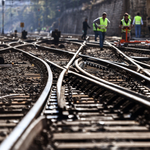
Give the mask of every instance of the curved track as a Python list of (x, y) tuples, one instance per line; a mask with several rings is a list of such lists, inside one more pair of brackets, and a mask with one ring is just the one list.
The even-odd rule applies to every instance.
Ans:
[[(0, 149), (10, 149), (17, 140), (32, 121), (38, 114), (40, 110), (45, 102), (46, 98), (49, 93), (52, 82), (52, 76), (51, 71), (48, 65), (42, 60), (30, 54), (18, 49), (11, 46), (5, 49), (1, 49), (0, 53), (3, 58), (5, 63), (1, 65), (1, 97), (0, 95), (1, 115), (0, 119), (1, 121), (1, 141), (7, 137), (7, 139), (1, 144)], [(10, 144), (5, 144), (5, 142)]]
[[(11, 149), (18, 150), (22, 148), (30, 150), (35, 149), (45, 150), (48, 149), (68, 149), (72, 150), (81, 149), (134, 149), (150, 149), (150, 134), (149, 130), (150, 114), (149, 108), (150, 108), (150, 93), (149, 84), (150, 80), (149, 75), (149, 66), (136, 60), (128, 55), (127, 51), (123, 51), (125, 48), (120, 49), (107, 42), (103, 52), (100, 51), (96, 43), (89, 43), (86, 41), (80, 42), (82, 41), (64, 39), (56, 46), (51, 40), (45, 39), (44, 40), (40, 39), (39, 41), (29, 40), (31, 41), (20, 41), (9, 43), (7, 48), (10, 52), (10, 47), (16, 51), (20, 51), (30, 56), (35, 58), (43, 62), (47, 69), (50, 67), (52, 71), (52, 75), (46, 71), (48, 77), (43, 96), (39, 98), (41, 105), (35, 104), (34, 106), (18, 125), (19, 128), (16, 127), (10, 135), (1, 145), (0, 149)], [(36, 111), (36, 115), (31, 116), (32, 110)], [(19, 135), (15, 135), (19, 130), (20, 127), (22, 130)], [(149, 50), (143, 50), (141, 56), (148, 51)], [(15, 139), (11, 140), (13, 136)], [(45, 104), (44, 108), (41, 107)], [(10, 142), (10, 145), (6, 144)]]
[[(149, 108), (150, 102), (135, 95), (126, 92), (112, 87), (105, 84), (97, 81), (76, 73), (69, 71), (67, 76), (65, 78), (63, 84), (65, 97), (66, 107), (62, 112), (59, 108), (59, 104), (57, 103), (56, 92), (56, 86), (53, 87), (52, 93), (48, 101), (42, 114), (43, 117), (39, 119), (37, 124), (45, 128), (41, 132), (36, 138), (29, 150), (33, 149), (42, 149), (44, 150), (48, 148), (55, 149), (103, 149), (108, 149), (111, 145), (111, 148), (135, 148), (133, 149), (141, 148), (150, 148), (149, 142), (150, 134), (148, 126), (149, 126), (149, 113)], [(35, 131), (32, 127), (29, 131), (31, 133)], [(144, 118), (147, 116), (148, 118)]]

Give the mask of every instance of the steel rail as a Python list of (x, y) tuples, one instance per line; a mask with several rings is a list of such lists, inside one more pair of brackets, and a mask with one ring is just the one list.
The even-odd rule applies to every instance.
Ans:
[(45, 116), (40, 116), (40, 117), (31, 123), (30, 125), (21, 137), (17, 142), (13, 148), (13, 150), (19, 150), (23, 148), (23, 150), (27, 150), (31, 144), (34, 138), (40, 133), (43, 128), (46, 128), (46, 124), (47, 125)]
[(114, 46), (110, 43), (106, 41), (105, 40), (106, 44), (107, 44), (111, 47), (113, 48), (121, 54), (123, 55), (121, 56), (124, 56), (126, 58), (133, 64), (137, 67), (137, 71), (140, 71), (141, 67), (141, 66), (137, 64), (132, 60), (134, 59), (132, 59), (119, 50), (118, 48)]
[[(44, 116), (42, 116), (36, 120), (30, 124), (30, 125), (23, 135), (16, 144), (14, 148), (12, 149), (15, 150), (19, 150), (23, 147), (25, 150), (29, 147), (33, 140), (36, 136), (43, 128), (45, 126), (46, 120)], [(146, 102), (145, 99), (143, 99), (137, 96), (131, 94), (133, 93), (130, 93), (130, 95), (127, 91), (123, 92), (125, 91), (119, 89), (118, 91), (116, 88), (109, 86), (108, 87), (105, 83), (97, 82), (97, 81), (83, 75), (76, 73), (72, 71), (68, 71), (68, 74), (72, 74), (79, 77), (94, 83), (106, 89), (110, 89), (109, 90), (116, 93), (116, 91), (119, 95), (123, 95), (124, 97), (129, 98), (129, 99), (137, 102), (140, 103), (145, 106), (148, 107), (150, 106), (150, 102)]]
[(84, 42), (81, 40), (81, 41), (76, 38), (70, 38), (72, 39), (68, 38), (65, 38), (65, 40), (73, 42), (82, 42), (80, 43)]
[(124, 51), (131, 51), (129, 52), (133, 51), (132, 52), (136, 51), (148, 53), (150, 52), (150, 50), (148, 49), (137, 48), (131, 47), (125, 47), (121, 48), (123, 47), (119, 48)]
[(25, 43), (20, 39), (18, 41), (14, 41), (7, 44), (9, 47), (15, 47), (10, 45), (12, 44), (19, 44), (19, 42)]
[(14, 39), (15, 40), (10, 39), (13, 41), (5, 41), (9, 39), (3, 39), (3, 44), (7, 44), (8, 46), (9, 42), (18, 42), (18, 40)]
[(147, 71), (142, 67), (135, 62), (134, 59), (131, 58), (126, 55), (122, 52), (116, 47), (114, 46), (110, 43), (106, 41), (105, 40), (106, 44), (107, 44), (111, 47), (113, 48), (117, 51), (124, 57), (126, 58), (137, 67), (137, 72), (143, 71), (145, 73), (149, 76), (150, 76), (150, 73)]
[[(86, 45), (98, 46), (99, 48), (99, 43), (93, 42), (91, 42), (87, 41)], [(74, 40), (67, 38), (64, 39), (68, 41), (73, 41), (74, 43), (78, 42), (76, 43), (80, 42), (84, 42), (83, 41), (72, 39)], [(109, 46), (104, 43), (103, 47), (108, 48), (110, 48), (110, 46)]]
[[(14, 46), (14, 48), (18, 48), (26, 46), (36, 46), (40, 48), (44, 48), (48, 50), (52, 50), (50, 51), (55, 52), (66, 53), (71, 55), (75, 55), (76, 53), (68, 51), (55, 48), (52, 48), (45, 46), (38, 45), (36, 41), (35, 43), (25, 43), (20, 45)], [(47, 59), (44, 59), (45, 61), (54, 65), (60, 68), (60, 69), (64, 69), (64, 68), (58, 65)], [(81, 45), (82, 47), (82, 44), (78, 42), (72, 42), (75, 44)], [(34, 54), (30, 53), (31, 54), (35, 56)]]
[(99, 63), (108, 64), (112, 67), (117, 68), (115, 67), (122, 69), (120, 70), (124, 70), (136, 76), (137, 78), (138, 80), (139, 78), (140, 83), (142, 79), (146, 80), (149, 84), (146, 85), (150, 85), (150, 77), (148, 77), (142, 74), (127, 68), (123, 66), (119, 65), (115, 63), (113, 63), (107, 60), (97, 58), (85, 55), (80, 54), (79, 56), (87, 59), (94, 62)]
[[(12, 95), (8, 95), (0, 96), (0, 99), (10, 98), (21, 95), (19, 94), (10, 94)], [(24, 95), (25, 95), (25, 94), (24, 93)]]
[(62, 67), (58, 65), (55, 63), (54, 63), (51, 61), (47, 59), (44, 59), (47, 63), (56, 67), (62, 70), (65, 68), (63, 67)]
[[(115, 49), (126, 58), (137, 67), (137, 70), (138, 72), (142, 71), (149, 76), (150, 76), (150, 73), (146, 70), (140, 65), (138, 64), (141, 64), (136, 61), (134, 60), (136, 59), (133, 59), (127, 56), (116, 47), (111, 44), (111, 43), (106, 41), (106, 46), (104, 43), (104, 47), (111, 48), (109, 47), (113, 47)], [(98, 44), (96, 43), (92, 43), (89, 42), (85, 44), (87, 45), (91, 45), (98, 46)], [(139, 49), (137, 50), (144, 52), (149, 52), (149, 50)], [(134, 48), (131, 48), (132, 51)], [(126, 47), (125, 50), (127, 49)]]
[(43, 48), (54, 51), (56, 52), (56, 51), (60, 52), (64, 52), (69, 54), (74, 55), (75, 53), (64, 50), (53, 48), (48, 47), (44, 46), (41, 46), (36, 44), (35, 46), (40, 47), (38, 48)]
[[(80, 45), (84, 42), (83, 41), (75, 40), (69, 40), (65, 38), (64, 40), (63, 38), (61, 42), (63, 42), (67, 43), (69, 41), (70, 43), (70, 41), (74, 44)], [(43, 41), (38, 41), (37, 40), (36, 44), (41, 44), (45, 42)], [(49, 39), (46, 39), (45, 41), (49, 41)], [(60, 37), (60, 39), (61, 39), (61, 38)], [(75, 42), (72, 42), (73, 41)]]
[(5, 47), (7, 48), (0, 49), (0, 53), (2, 51), (13, 49), (13, 47)]
[(122, 90), (111, 86), (96, 80), (83, 75), (77, 73), (69, 70), (68, 73), (68, 74), (72, 74), (84, 79), (94, 83), (100, 86), (101, 86), (101, 87), (116, 93), (132, 100), (134, 100), (134, 101), (139, 103), (149, 108), (150, 106), (150, 102), (142, 98), (127, 92), (128, 91), (124, 91)]
[(21, 48), (25, 46), (37, 46), (39, 48), (44, 48), (48, 50), (51, 50), (53, 52), (59, 52), (66, 53), (72, 55), (76, 54), (75, 53), (63, 50), (54, 48), (47, 47), (45, 46), (41, 46), (37, 44), (27, 43), (26, 43), (22, 45), (18, 45), (13, 48)]
[[(124, 51), (133, 51), (131, 52), (137, 51), (141, 52), (145, 54), (149, 54), (150, 52), (150, 50), (141, 49), (130, 47), (126, 48), (125, 46), (124, 48), (120, 48)], [(145, 69), (146, 68), (150, 68), (150, 65), (147, 64), (139, 61), (139, 60), (133, 57), (132, 58), (134, 61)], [(150, 57), (147, 57), (145, 58), (150, 60)], [(144, 57), (143, 58), (144, 60)]]
[[(140, 65), (145, 69), (150, 69), (150, 65), (139, 61), (135, 59), (133, 60)], [(128, 68), (135, 68), (135, 67), (128, 65), (116, 62), (113, 63), (117, 64)]]
[[(131, 65), (123, 64), (124, 63), (113, 62), (113, 63), (118, 65), (121, 66), (125, 67), (129, 69), (134, 70), (136, 71), (136, 67)], [(110, 62), (112, 62), (111, 60)]]
[[(49, 50), (52, 50), (52, 52), (56, 52), (65, 53), (73, 55), (75, 55), (75, 53), (73, 52), (69, 52), (64, 50), (52, 48), (44, 46), (41, 46), (35, 43), (36, 44), (30, 43), (26, 43), (22, 45), (18, 45), (13, 48), (19, 48), (25, 46), (36, 46), (41, 48), (45, 48)], [(58, 67), (61, 69), (65, 69), (64, 68), (58, 65), (47, 59), (44, 59), (45, 61)], [(35, 56), (34, 54), (30, 53), (31, 54)], [(81, 43), (80, 44), (81, 46)]]
[[(81, 50), (84, 45), (85, 45), (86, 41), (84, 41), (83, 44), (75, 42), (77, 43), (74, 44), (79, 44), (81, 45), (77, 52), (76, 53), (70, 52), (63, 50), (59, 49), (51, 48), (45, 46), (41, 46), (37, 44), (27, 43), (26, 43), (22, 45), (15, 46), (15, 48), (18, 48), (26, 46), (30, 46), (30, 45), (39, 47), (40, 48), (44, 48), (50, 50), (54, 52), (61, 52), (69, 54), (74, 55), (72, 59), (71, 59), (67, 65), (67, 66), (64, 67), (63, 70), (60, 75), (57, 84), (58, 82), (57, 87), (58, 90), (56, 91), (59, 91), (57, 97), (59, 100), (60, 98), (62, 99), (58, 101), (60, 101), (59, 106), (62, 106), (59, 108), (63, 108), (65, 105), (64, 101), (62, 100), (63, 98), (61, 95), (62, 91), (62, 87), (61, 89), (63, 79), (65, 74), (69, 68), (69, 67), (77, 56)], [(46, 61), (48, 61), (47, 58)]]
[[(47, 49), (54, 50), (62, 52), (66, 52), (67, 53), (75, 55), (74, 54), (76, 53), (68, 51), (60, 49), (52, 48), (45, 46), (38, 45), (40, 44), (38, 42), (34, 44), (38, 47), (46, 48)], [(76, 42), (71, 42), (74, 44), (82, 45), (82, 43)]]
[[(4, 46), (6, 48), (10, 47), (6, 44), (0, 44), (0, 46)], [(2, 49), (4, 49), (3, 47)], [(1, 49), (1, 48), (0, 47), (0, 49)]]
[(22, 42), (27, 43), (31, 43), (32, 44), (37, 42), (37, 40), (33, 39), (27, 39), (23, 41), (22, 39)]
[[(145, 68), (149, 68), (150, 70), (150, 65), (139, 61), (138, 60), (134, 60), (135, 62), (139, 64)], [(149, 60), (150, 60), (150, 59), (149, 58)]]
[[(93, 42), (87, 42), (86, 45), (88, 46), (92, 46), (90, 45), (95, 46), (99, 47), (99, 43)], [(110, 48), (110, 46), (104, 43), (103, 47), (106, 48)]]
[(110, 82), (97, 77), (83, 70), (80, 66), (80, 65), (82, 62), (79, 63), (80, 60), (81, 62), (81, 58), (80, 58), (75, 61), (75, 65), (79, 71), (88, 76), (91, 78), (103, 83), (113, 87), (116, 88), (117, 88), (124, 91), (137, 96), (147, 100), (149, 101), (150, 99), (145, 96), (142, 95), (128, 89), (115, 84)]
[(64, 96), (62, 94), (63, 88), (62, 90), (62, 85), (63, 79), (68, 70), (70, 66), (78, 55), (83, 47), (85, 46), (86, 42), (85, 40), (78, 50), (74, 55), (67, 65), (66, 67), (65, 65), (65, 70), (64, 68), (60, 75), (57, 82), (57, 87), (56, 85), (57, 89), (57, 96), (58, 106), (61, 110), (62, 109), (65, 107), (65, 104), (66, 106)]
[(42, 108), (43, 104), (44, 104), (47, 97), (51, 89), (53, 78), (52, 72), (48, 64), (43, 60), (28, 53), (19, 49), (14, 49), (21, 52), (22, 52), (27, 55), (39, 61), (44, 64), (47, 70), (47, 73), (48, 77), (46, 85), (43, 91), (37, 101), (31, 109), (21, 121), (14, 129), (8, 137), (2, 142), (0, 146), (0, 150), (8, 150), (12, 149), (12, 148), (19, 138), (24, 132), (31, 123), (35, 118), (38, 114)]

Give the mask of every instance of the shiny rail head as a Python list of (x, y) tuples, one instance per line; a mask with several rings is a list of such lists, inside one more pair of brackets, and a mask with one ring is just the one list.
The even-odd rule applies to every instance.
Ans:
[(58, 105), (60, 109), (64, 109), (66, 107), (66, 103), (65, 102), (63, 89), (62, 84), (64, 77), (68, 70), (70, 66), (74, 61), (79, 54), (79, 53), (85, 45), (86, 43), (86, 41), (84, 41), (77, 51), (69, 62), (66, 66), (65, 68), (61, 73), (57, 82), (57, 93)]
[(52, 84), (53, 80), (53, 77), (52, 72), (49, 66), (45, 61), (30, 54), (21, 50), (17, 49), (14, 50), (19, 51), (23, 53), (32, 59), (35, 59), (44, 65), (47, 70), (48, 77), (46, 85), (44, 89), (39, 98), (35, 104), (32, 108), (27, 114), (15, 128), (7, 138), (1, 143), (0, 148), (2, 150), (7, 150), (12, 149), (14, 145), (20, 137), (25, 131), (30, 124), (35, 118), (38, 115), (42, 108), (44, 103), (45, 103), (46, 100), (51, 89)]

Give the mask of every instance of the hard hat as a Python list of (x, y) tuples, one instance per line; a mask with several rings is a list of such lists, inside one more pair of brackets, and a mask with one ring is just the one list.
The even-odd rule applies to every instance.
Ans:
[(102, 15), (107, 15), (106, 11), (105, 13), (104, 11)]
[(124, 16), (128, 16), (130, 14), (126, 13), (125, 12)]

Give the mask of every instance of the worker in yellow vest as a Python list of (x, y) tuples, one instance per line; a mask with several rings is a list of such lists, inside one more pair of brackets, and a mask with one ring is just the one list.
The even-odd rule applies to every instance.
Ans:
[(83, 34), (81, 38), (84, 40), (86, 40), (87, 31), (88, 27), (90, 29), (92, 28), (88, 25), (87, 20), (89, 19), (85, 18), (85, 21), (83, 23)]
[(131, 34), (130, 36), (131, 28), (131, 19), (128, 18), (128, 13), (126, 13), (125, 12), (124, 17), (121, 21), (119, 26), (121, 29), (121, 31), (122, 39), (126, 39), (126, 27), (128, 30), (128, 34), (127, 37), (128, 35), (128, 40), (130, 40)]
[(140, 38), (141, 34), (141, 25), (143, 25), (143, 21), (141, 15), (140, 17), (140, 13), (137, 13), (137, 16), (135, 16), (132, 24), (133, 27), (135, 23), (135, 34), (136, 38)]
[(98, 34), (97, 27), (95, 23), (93, 23), (93, 29), (95, 36), (95, 41), (97, 41)]
[(106, 15), (106, 12), (103, 12), (102, 17), (99, 17), (93, 21), (94, 24), (95, 22), (97, 26), (97, 30), (100, 38), (100, 49), (103, 50), (103, 45), (105, 37), (105, 36), (107, 29), (108, 25), (110, 22), (106, 17), (107, 13)]

